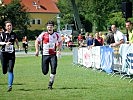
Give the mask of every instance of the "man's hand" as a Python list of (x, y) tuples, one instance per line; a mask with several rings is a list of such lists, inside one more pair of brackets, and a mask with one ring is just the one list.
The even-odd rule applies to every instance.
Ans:
[(6, 42), (6, 46), (12, 45), (11, 44), (11, 42)]
[(39, 51), (37, 50), (35, 54), (35, 56), (38, 56), (39, 55)]

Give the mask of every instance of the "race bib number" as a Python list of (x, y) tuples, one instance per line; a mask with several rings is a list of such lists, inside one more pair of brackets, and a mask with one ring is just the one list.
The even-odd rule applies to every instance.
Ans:
[(5, 52), (7, 52), (12, 53), (14, 50), (13, 45), (8, 45), (10, 46), (5, 46)]
[(48, 44), (43, 44), (43, 50), (48, 49), (54, 49), (55, 47), (55, 43), (46, 43)]
[(55, 47), (55, 43), (49, 43), (49, 49), (54, 49)]
[(55, 50), (55, 43), (46, 43), (48, 44), (43, 44), (43, 54), (50, 54), (48, 53), (52, 50), (53, 53)]

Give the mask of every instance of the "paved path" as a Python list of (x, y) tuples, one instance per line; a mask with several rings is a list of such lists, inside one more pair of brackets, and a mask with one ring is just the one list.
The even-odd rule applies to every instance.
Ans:
[[(35, 56), (35, 52), (28, 52), (27, 54), (23, 51), (18, 52), (17, 50), (16, 55), (16, 57), (22, 57), (31, 56)], [(72, 55), (72, 52), (61, 52), (62, 55)], [(38, 55), (41, 56), (41, 55), (42, 54)]]

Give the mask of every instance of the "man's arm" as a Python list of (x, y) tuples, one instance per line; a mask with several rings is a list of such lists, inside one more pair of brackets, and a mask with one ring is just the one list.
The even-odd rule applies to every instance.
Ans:
[(35, 55), (38, 56), (39, 54), (39, 43), (37, 39), (35, 41), (35, 51), (36, 49)]
[(124, 43), (124, 39), (121, 39), (120, 41), (116, 43), (112, 43), (111, 46), (112, 47), (119, 46), (119, 45)]
[(0, 45), (5, 45), (7, 43), (4, 42), (0, 42)]
[(20, 49), (18, 41), (18, 39), (15, 40), (15, 41), (18, 48), (19, 49)]
[(58, 41), (57, 47), (57, 51), (61, 51), (62, 43), (62, 41), (60, 41), (59, 43)]
[(58, 33), (56, 33), (57, 37), (56, 48), (57, 46), (56, 50), (58, 51), (61, 51), (62, 46), (62, 42), (61, 35)]

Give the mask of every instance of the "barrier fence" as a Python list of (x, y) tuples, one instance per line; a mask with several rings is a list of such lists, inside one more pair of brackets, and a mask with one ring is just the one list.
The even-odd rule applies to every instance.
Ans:
[[(116, 73), (118, 73), (122, 75), (121, 79), (122, 78), (124, 78), (122, 77), (129, 75), (127, 76), (132, 76), (133, 74), (133, 44), (123, 44), (118, 47), (113, 47), (113, 48), (109, 46), (97, 46), (93, 47), (90, 49), (86, 48), (88, 47), (77, 48), (73, 48), (73, 64), (84, 66), (88, 68), (99, 69), (105, 71), (105, 72), (110, 74), (113, 73), (112, 76)], [(130, 81), (130, 83), (132, 79), (133, 80), (132, 78)]]

